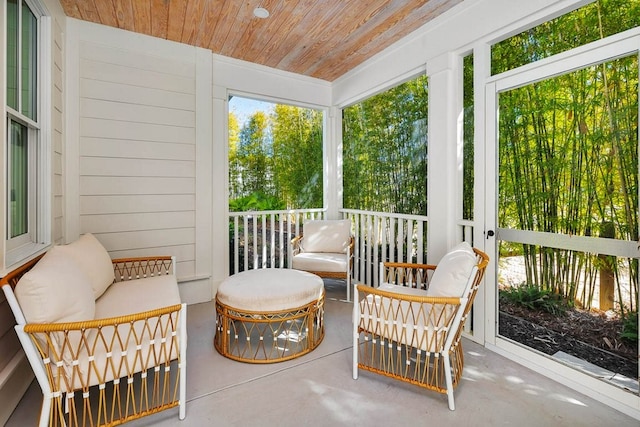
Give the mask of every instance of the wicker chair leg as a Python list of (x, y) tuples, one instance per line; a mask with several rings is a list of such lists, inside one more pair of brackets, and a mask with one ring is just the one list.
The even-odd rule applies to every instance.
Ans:
[(446, 386), (448, 401), (448, 405), (450, 410), (455, 410), (454, 397), (454, 392), (452, 380), (451, 366), (450, 361), (449, 354), (444, 354), (444, 362), (445, 376)]

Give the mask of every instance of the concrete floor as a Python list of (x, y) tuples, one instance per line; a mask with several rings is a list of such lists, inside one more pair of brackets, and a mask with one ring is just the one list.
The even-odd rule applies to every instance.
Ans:
[[(358, 426), (403, 426), (407, 425), (490, 426), (640, 426), (639, 421), (504, 358), (472, 342), (465, 340), (465, 369), (462, 381), (455, 393), (456, 411), (448, 410), (446, 396), (367, 372), (361, 372), (358, 380), (352, 380), (351, 305), (337, 300), (344, 297), (344, 284), (339, 281), (326, 281), (327, 297), (325, 317), (326, 335), (323, 342), (313, 352), (291, 361), (264, 365), (254, 365), (233, 361), (220, 356), (213, 347), (214, 321), (214, 303), (206, 303), (189, 306), (188, 317), (187, 415), (184, 421), (178, 420), (178, 410), (174, 409), (132, 422), (129, 426)], [(41, 402), (40, 389), (34, 382), (6, 425), (10, 427), (36, 425)]]

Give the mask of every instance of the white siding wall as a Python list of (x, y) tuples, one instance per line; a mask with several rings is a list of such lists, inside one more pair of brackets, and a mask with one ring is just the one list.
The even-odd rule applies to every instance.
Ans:
[(178, 257), (178, 273), (180, 277), (193, 277), (195, 261), (195, 106), (195, 73), (193, 64), (145, 54), (141, 52), (81, 41), (80, 49), (79, 134), (79, 203), (80, 233), (93, 232), (114, 257), (139, 256), (144, 253), (170, 253)]
[[(67, 233), (67, 241), (74, 240), (78, 234), (93, 232), (114, 258), (158, 254), (176, 255), (178, 278), (182, 281), (200, 280), (209, 289), (210, 268), (204, 268), (204, 276), (196, 274), (196, 235), (208, 229), (205, 224), (202, 230), (196, 222), (196, 171), (199, 166), (210, 170), (207, 159), (198, 166), (196, 131), (196, 48), (69, 19), (69, 24), (77, 35), (74, 51), (69, 53), (79, 72), (71, 84), (77, 92), (77, 98), (71, 95), (68, 102), (73, 103), (77, 121), (71, 118), (77, 136), (68, 143), (76, 144), (77, 159), (68, 159), (77, 174), (77, 199), (68, 201), (69, 211), (68, 223), (78, 222), (77, 233)], [(209, 291), (204, 299), (212, 298)]]

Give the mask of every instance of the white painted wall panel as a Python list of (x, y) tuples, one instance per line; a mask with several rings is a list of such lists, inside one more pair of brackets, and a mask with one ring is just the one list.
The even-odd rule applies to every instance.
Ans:
[[(79, 200), (80, 210), (80, 215), (134, 213), (156, 212), (179, 211), (188, 210), (193, 211), (195, 208), (195, 194), (160, 195), (148, 194), (150, 195), (134, 195), (90, 196), (80, 196)], [(84, 230), (80, 233), (90, 232), (92, 230)]]
[(162, 142), (193, 143), (195, 132), (194, 128), (177, 127), (155, 124), (148, 124), (80, 117), (80, 133), (81, 137), (93, 137), (117, 139), (123, 139)]
[(144, 70), (186, 78), (188, 80), (192, 80), (195, 73), (195, 63), (192, 61), (187, 61), (175, 59), (171, 56), (162, 56), (150, 54), (126, 46), (122, 47), (110, 46), (105, 44), (99, 45), (93, 42), (83, 40), (80, 43), (80, 54), (83, 59), (103, 63), (115, 65), (119, 65), (130, 68)]
[(162, 160), (148, 159), (118, 158), (102, 157), (83, 157), (80, 167), (80, 175), (91, 176), (128, 176), (133, 177), (137, 176), (146, 177), (150, 176), (159, 177), (194, 177), (195, 171), (195, 161)]
[(187, 244), (185, 245), (176, 245), (169, 247), (158, 248), (154, 247), (117, 250), (111, 250), (110, 254), (112, 258), (125, 258), (143, 256), (152, 256), (160, 254), (169, 254), (175, 256), (178, 260), (185, 259), (195, 259), (195, 247), (191, 244)]
[(80, 156), (101, 156), (131, 158), (186, 160), (190, 160), (194, 159), (195, 153), (195, 147), (193, 144), (173, 143), (161, 143), (150, 141), (123, 140), (99, 138), (92, 137), (90, 138), (83, 138), (80, 149)]
[(194, 189), (195, 182), (195, 178), (168, 177), (121, 177), (85, 176), (80, 184), (79, 195), (138, 195), (153, 194), (157, 195), (164, 194), (187, 194)]
[(295, 104), (301, 104), (313, 106), (327, 107), (331, 105), (331, 82), (286, 72), (219, 55), (213, 55), (213, 67), (214, 85), (222, 87), (232, 91), (259, 95), (268, 98), (272, 98)]
[(195, 125), (195, 115), (193, 111), (154, 106), (150, 106), (142, 104), (124, 103), (117, 101), (111, 101), (83, 98), (80, 102), (80, 108), (84, 117), (89, 117), (133, 122), (163, 124), (168, 126), (189, 127), (193, 128)]
[(145, 70), (101, 62), (85, 60), (80, 60), (80, 77), (84, 78), (109, 82), (114, 82), (128, 85), (162, 89), (182, 93), (194, 93), (194, 85), (193, 78), (181, 77), (154, 71)]
[(118, 83), (103, 81), (92, 79), (81, 79), (80, 84), (80, 89), (85, 99), (98, 99), (116, 101), (116, 102), (137, 104), (142, 102), (146, 105), (170, 108), (177, 110), (184, 110), (193, 111), (195, 100), (195, 94), (190, 93), (172, 92), (162, 89), (128, 85), (126, 91), (122, 90), (122, 86)]
[(160, 231), (156, 230), (139, 230), (130, 232), (112, 233), (96, 233), (96, 237), (98, 238), (108, 251), (114, 251), (133, 250), (149, 248), (168, 248), (172, 246), (193, 244), (195, 239), (194, 229), (169, 229)]
[(164, 212), (142, 213), (103, 215), (86, 215), (81, 218), (81, 229), (91, 229), (95, 233), (106, 233), (125, 232), (145, 230), (163, 230), (177, 228), (195, 228), (195, 214), (191, 211), (179, 211), (177, 212)]

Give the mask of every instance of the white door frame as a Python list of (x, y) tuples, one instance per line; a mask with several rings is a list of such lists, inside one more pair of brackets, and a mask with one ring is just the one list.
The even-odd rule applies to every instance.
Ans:
[(592, 251), (596, 242), (599, 253), (625, 257), (640, 257), (640, 251), (637, 242), (614, 241), (604, 246), (602, 240), (590, 237), (573, 237), (518, 230), (497, 230), (497, 143), (498, 109), (497, 99), (499, 93), (599, 63), (640, 52), (640, 27), (624, 32), (519, 68), (487, 78), (484, 87), (485, 102), (484, 139), (485, 143), (484, 230), (494, 230), (494, 236), (487, 236), (485, 247), (492, 261), (485, 274), (485, 321), (484, 336), (485, 346), (542, 374), (547, 376), (632, 416), (640, 419), (640, 397), (568, 367), (547, 357), (497, 336), (497, 237), (525, 243), (539, 244), (543, 241), (546, 246), (557, 246), (582, 251)]

